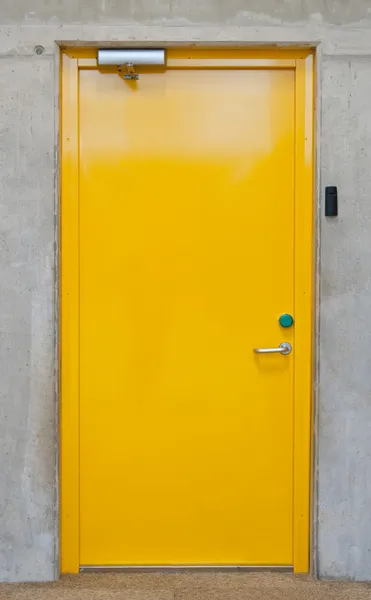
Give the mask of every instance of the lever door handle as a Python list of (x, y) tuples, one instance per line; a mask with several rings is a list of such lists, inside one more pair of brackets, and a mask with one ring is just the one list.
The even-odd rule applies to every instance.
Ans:
[(279, 353), (285, 355), (289, 354), (292, 350), (292, 348), (291, 344), (287, 342), (282, 342), (279, 347), (275, 348), (254, 348), (254, 352), (258, 354), (262, 354)]

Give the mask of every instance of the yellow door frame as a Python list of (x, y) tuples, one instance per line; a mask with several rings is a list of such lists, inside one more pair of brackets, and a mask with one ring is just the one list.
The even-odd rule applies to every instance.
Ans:
[[(314, 86), (313, 53), (308, 50), (268, 50), (220, 49), (168, 49), (167, 54), (167, 69), (213, 68), (218, 69), (291, 69), (295, 71), (295, 242), (294, 291), (295, 322), (294, 387), (294, 483), (293, 564), (295, 572), (308, 572), (310, 567), (311, 422), (313, 363), (314, 296), (313, 289), (314, 258), (313, 161)], [(61, 317), (61, 462), (60, 466), (61, 486), (61, 571), (65, 573), (79, 573), (79, 330), (79, 91), (79, 69), (97, 69), (96, 49), (62, 50), (61, 57)]]

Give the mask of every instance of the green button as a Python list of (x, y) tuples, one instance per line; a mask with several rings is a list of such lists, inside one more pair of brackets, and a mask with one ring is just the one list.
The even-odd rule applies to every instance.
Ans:
[(282, 327), (286, 328), (291, 327), (294, 321), (293, 317), (289, 314), (285, 313), (286, 314), (282, 314), (279, 319), (279, 323)]

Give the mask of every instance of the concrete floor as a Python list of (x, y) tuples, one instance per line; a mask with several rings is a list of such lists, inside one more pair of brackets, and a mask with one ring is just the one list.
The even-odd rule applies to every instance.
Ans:
[(259, 573), (221, 573), (131, 574), (86, 574), (75, 576), (65, 576), (60, 581), (49, 584), (0, 584), (0, 599), (29, 600), (279, 600), (309, 600), (313, 599), (360, 600), (371, 599), (371, 584), (360, 584), (344, 582), (323, 582), (315, 581), (308, 577), (283, 574)]

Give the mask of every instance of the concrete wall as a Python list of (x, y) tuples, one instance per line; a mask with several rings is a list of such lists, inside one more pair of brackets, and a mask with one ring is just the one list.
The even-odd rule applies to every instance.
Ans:
[[(58, 576), (57, 419), (55, 352), (57, 308), (54, 291), (56, 265), (55, 226), (55, 186), (57, 141), (54, 108), (58, 63), (55, 41), (105, 42), (132, 42), (297, 43), (318, 44), (318, 154), (320, 170), (318, 202), (322, 203), (322, 191), (325, 184), (339, 185), (340, 218), (320, 221), (321, 258), (318, 273), (321, 282), (319, 296), (320, 334), (319, 367), (317, 377), (316, 488), (314, 500), (314, 562), (318, 576), (371, 579), (371, 171), (371, 0), (230, 0), (224, 3), (219, 0), (128, 0), (2, 0), (0, 7), (0, 330), (0, 462), (0, 579), (5, 580), (47, 580)], [(37, 44), (46, 49), (40, 57), (33, 52)]]
[(319, 447), (318, 482), (319, 504), (318, 540), (319, 544), (318, 562), (320, 575), (336, 577), (353, 577), (357, 579), (371, 579), (371, 293), (371, 101), (371, 57), (327, 57), (323, 60), (322, 77), (322, 118), (321, 151), (322, 185), (334, 182), (339, 186), (340, 200), (340, 216), (339, 220), (324, 219), (321, 228), (321, 260), (320, 330)]

